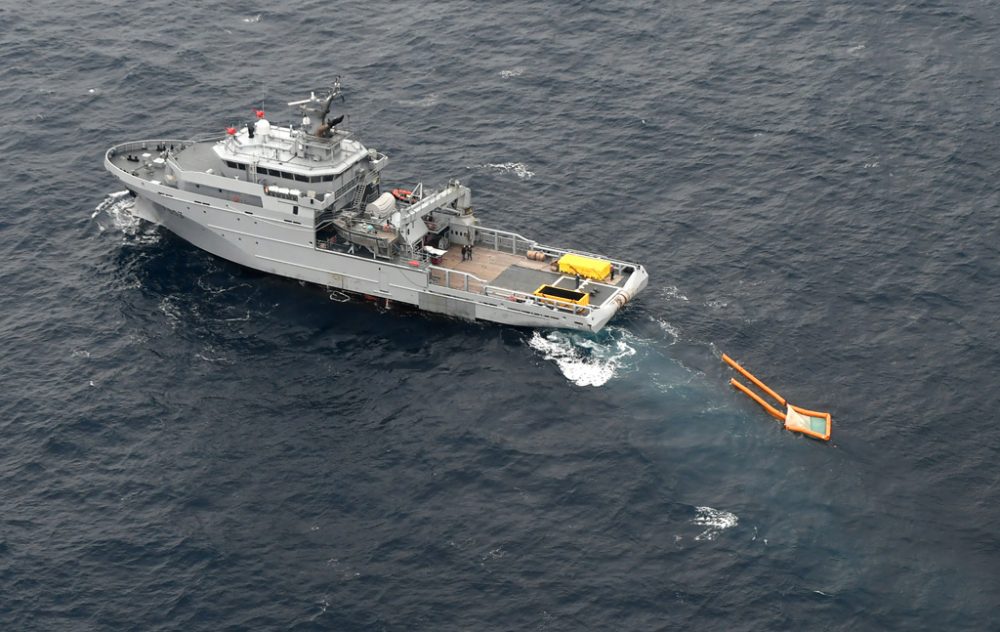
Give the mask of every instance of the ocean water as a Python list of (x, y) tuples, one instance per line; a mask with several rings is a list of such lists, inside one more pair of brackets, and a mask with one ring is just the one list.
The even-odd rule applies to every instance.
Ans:
[[(1000, 626), (1000, 388), (1000, 251), (1000, 8), (993, 2), (521, 2), (217, 3), (43, 2), (0, 5), (0, 164), (5, 175), (0, 220), (0, 630), (987, 630)], [(283, 104), (339, 75), (344, 77), (349, 127), (366, 143), (390, 155), (386, 181), (435, 185), (455, 176), (472, 187), (480, 219), (549, 242), (642, 261), (652, 274), (649, 288), (600, 335), (523, 330), (385, 310), (218, 260), (131, 216), (123, 187), (101, 168), (104, 149), (123, 140), (215, 132), (263, 106), (275, 120), (287, 115)], [(723, 351), (744, 363), (796, 404), (833, 412), (833, 440), (827, 444), (792, 435), (729, 387)]]

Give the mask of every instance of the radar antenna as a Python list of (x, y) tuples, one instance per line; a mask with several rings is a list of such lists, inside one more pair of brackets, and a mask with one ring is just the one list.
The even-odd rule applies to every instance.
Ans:
[(287, 103), (291, 107), (297, 107), (303, 116), (303, 126), (308, 129), (308, 133), (321, 138), (328, 137), (338, 124), (344, 120), (344, 115), (331, 119), (327, 119), (333, 100), (340, 96), (343, 101), (340, 76), (337, 76), (329, 88), (325, 89), (325, 95), (322, 90), (319, 97), (316, 91), (311, 91), (309, 99)]

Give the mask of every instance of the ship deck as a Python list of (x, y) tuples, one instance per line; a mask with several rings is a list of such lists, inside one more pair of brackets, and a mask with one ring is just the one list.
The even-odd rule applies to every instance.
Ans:
[(221, 175), (223, 162), (214, 149), (215, 142), (196, 142), (187, 145), (177, 151), (172, 152), (172, 157), (180, 168), (184, 171), (208, 172), (210, 170), (215, 173)]
[(163, 183), (165, 169), (165, 161), (159, 157), (155, 149), (147, 149), (137, 146), (134, 150), (117, 152), (113, 155), (109, 155), (108, 159), (112, 165), (125, 172), (145, 180)]
[[(577, 289), (591, 294), (590, 304), (595, 307), (602, 305), (627, 281), (629, 274), (617, 274), (613, 280), (608, 279), (600, 281), (585, 279), (577, 287), (577, 279), (572, 275), (567, 275), (554, 270), (552, 261), (537, 261), (528, 259), (524, 256), (494, 250), (480, 245), (473, 248), (473, 260), (462, 261), (461, 245), (452, 245), (442, 257), (438, 267), (466, 273), (483, 280), (486, 285), (532, 294), (542, 285), (550, 285), (568, 289)], [(465, 278), (454, 274), (448, 281), (450, 288), (465, 289)], [(445, 285), (444, 273), (432, 271), (432, 277), (437, 284)], [(482, 283), (470, 283), (469, 290), (482, 291)]]
[(213, 149), (215, 141), (199, 142), (172, 140), (150, 140), (118, 145), (108, 156), (108, 160), (117, 168), (145, 180), (163, 182), (167, 158), (174, 160), (179, 168), (184, 171), (204, 172), (222, 175), (223, 162)]

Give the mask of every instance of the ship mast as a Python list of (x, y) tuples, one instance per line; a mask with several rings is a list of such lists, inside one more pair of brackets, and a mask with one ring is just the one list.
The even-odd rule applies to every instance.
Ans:
[(289, 107), (297, 108), (302, 113), (302, 128), (310, 135), (321, 138), (328, 137), (340, 122), (344, 120), (344, 114), (332, 119), (326, 118), (329, 114), (333, 100), (342, 96), (341, 81), (339, 75), (327, 90), (319, 96), (313, 90), (308, 99), (288, 103)]

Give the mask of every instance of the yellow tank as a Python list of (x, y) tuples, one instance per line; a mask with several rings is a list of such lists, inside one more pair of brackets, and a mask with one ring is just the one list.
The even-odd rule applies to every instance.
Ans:
[(609, 277), (611, 273), (611, 262), (604, 260), (592, 258), (574, 254), (565, 254), (558, 261), (559, 269), (560, 273), (577, 275), (587, 278), (597, 280), (602, 280)]

